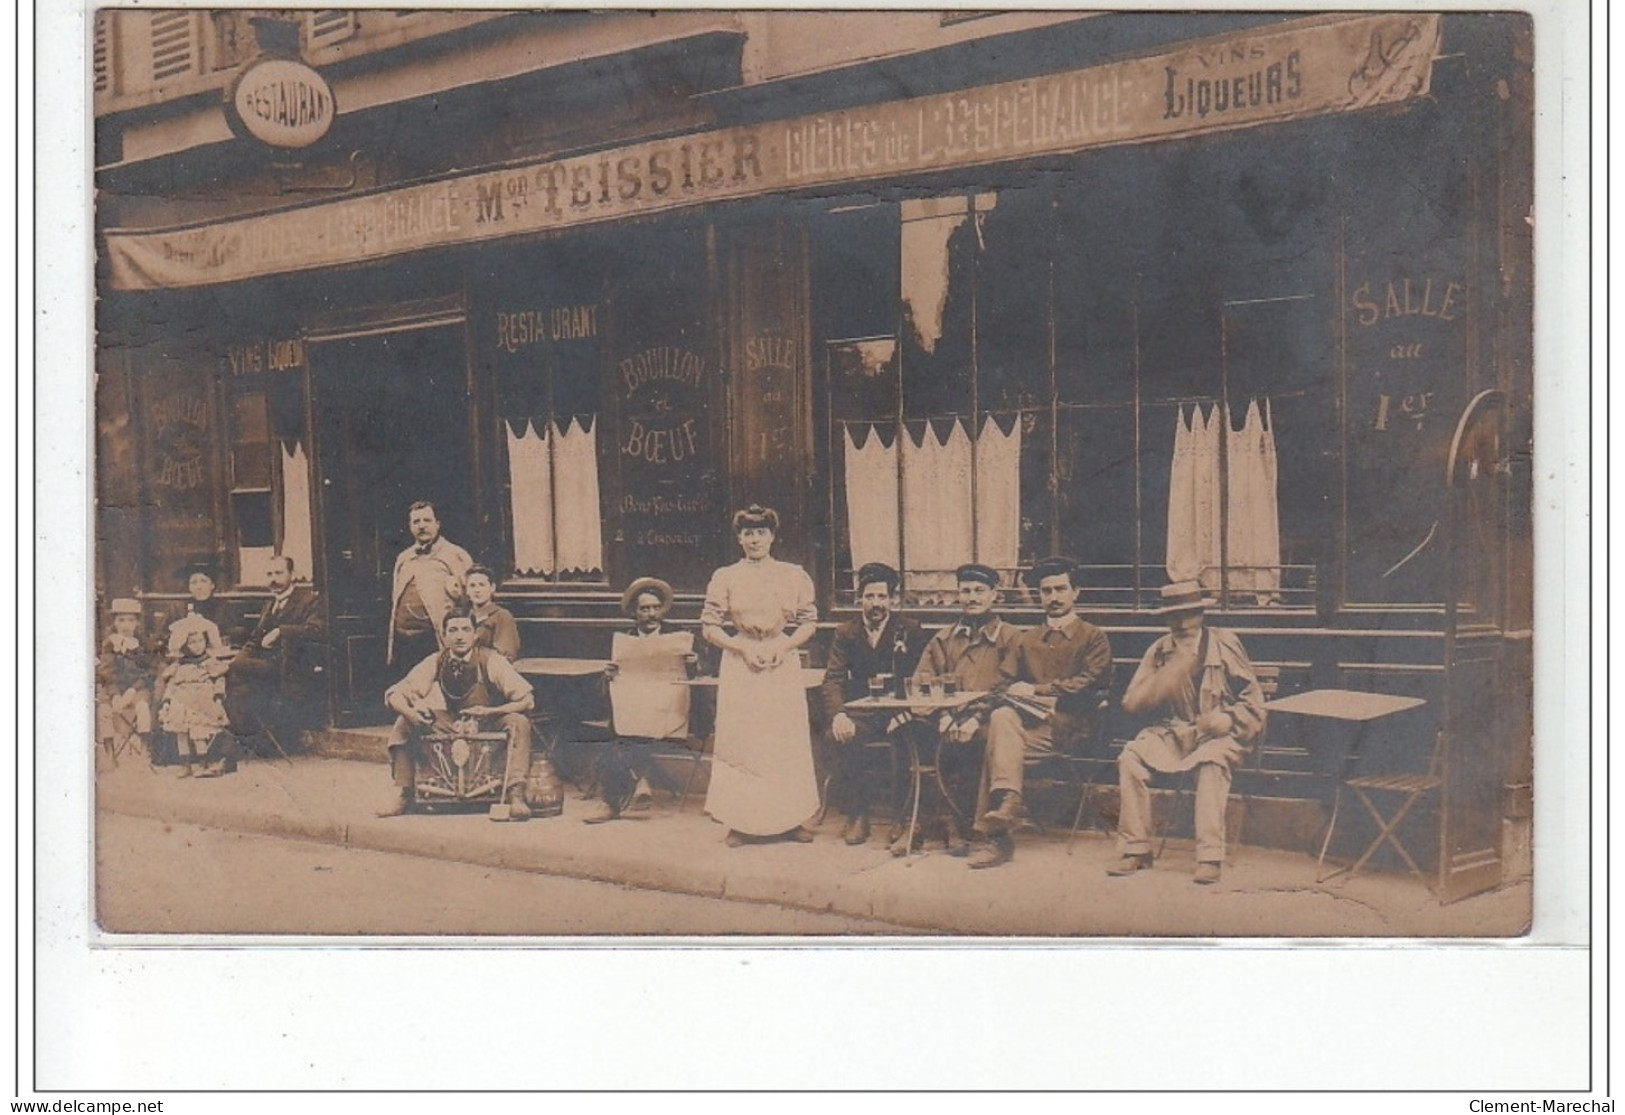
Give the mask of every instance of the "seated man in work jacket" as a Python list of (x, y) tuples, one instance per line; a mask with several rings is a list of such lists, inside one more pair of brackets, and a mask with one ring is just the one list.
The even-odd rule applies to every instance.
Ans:
[[(975, 763), (985, 750), (989, 716), (995, 700), (1016, 677), (1015, 645), (1022, 630), (994, 614), (1000, 578), (998, 571), (981, 563), (968, 563), (955, 570), (961, 616), (955, 623), (938, 631), (929, 641), (915, 673), (917, 687), (931, 677), (954, 677), (960, 691), (988, 694), (969, 704), (913, 721), (906, 730), (925, 733), (930, 743), (936, 745), (944, 781), (951, 797), (943, 817), (949, 854), (965, 856), (970, 851), (955, 817), (968, 813)], [(894, 843), (892, 853), (900, 856), (909, 849)]]
[(452, 735), (458, 719), (476, 719), (480, 731), (505, 731), (508, 737), (508, 761), (503, 790), (511, 819), (522, 822), (531, 816), (525, 793), (531, 746), (531, 725), (526, 715), (535, 705), (531, 686), (504, 656), (476, 644), (475, 621), (467, 611), (455, 610), (447, 614), (441, 626), (446, 648), (422, 660), (385, 693), (385, 704), (398, 714), (387, 743), (398, 796), (391, 806), (379, 812), (379, 816), (397, 816), (409, 810), (415, 798), (415, 759), (408, 740), (425, 734)]

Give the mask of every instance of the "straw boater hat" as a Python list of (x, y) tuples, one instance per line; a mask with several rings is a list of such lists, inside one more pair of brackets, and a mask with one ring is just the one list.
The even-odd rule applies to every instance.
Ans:
[(669, 583), (661, 579), (653, 577), (641, 577), (630, 584), (622, 595), (621, 604), (623, 612), (629, 616), (635, 615), (638, 597), (646, 593), (652, 593), (660, 599), (662, 607), (662, 616), (671, 607), (674, 596), (673, 590)]
[(140, 603), (132, 598), (116, 598), (111, 601), (110, 614), (114, 616), (123, 615), (132, 615), (139, 616), (143, 613)]
[(1172, 582), (1160, 590), (1160, 606), (1152, 610), (1151, 614), (1160, 615), (1196, 611), (1205, 611), (1210, 603), (1200, 583), (1194, 580)]

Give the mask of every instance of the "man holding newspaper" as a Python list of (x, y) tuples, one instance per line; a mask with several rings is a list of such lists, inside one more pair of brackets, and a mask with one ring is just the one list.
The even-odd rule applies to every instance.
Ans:
[(1017, 679), (1003, 690), (1003, 701), (991, 712), (986, 737), (986, 773), (987, 807), (978, 825), (990, 838), (971, 863), (972, 868), (995, 867), (1011, 860), (1014, 850), (1013, 832), (1024, 815), (1022, 793), (1025, 764), (1080, 745), (1091, 736), (1111, 682), (1112, 656), (1107, 634), (1075, 614), (1079, 588), (1076, 564), (1069, 559), (1054, 556), (1037, 563), (1029, 573), (1026, 582), (1036, 590), (1046, 619), (1041, 626), (1021, 631), (1014, 648)]

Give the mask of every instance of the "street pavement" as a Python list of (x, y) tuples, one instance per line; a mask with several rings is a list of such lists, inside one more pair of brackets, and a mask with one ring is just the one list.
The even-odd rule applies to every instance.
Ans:
[(96, 852), (96, 888), (99, 925), (108, 932), (285, 935), (580, 935), (611, 920), (626, 933), (702, 935), (889, 935), (918, 932), (870, 919), (621, 886), (599, 882), (105, 813)]
[[(883, 843), (884, 825), (866, 847), (847, 847), (840, 839), (840, 818), (832, 812), (811, 844), (780, 843), (729, 848), (697, 798), (680, 805), (662, 794), (647, 819), (586, 826), (582, 821), (595, 804), (568, 793), (563, 816), (495, 824), (483, 813), (377, 818), (373, 813), (392, 797), (387, 768), (375, 762), (301, 756), (288, 761), (246, 763), (237, 774), (215, 779), (179, 779), (173, 770), (128, 761), (97, 776), (97, 808), (104, 826), (109, 815), (142, 818), (633, 887), (865, 919), (936, 935), (1023, 937), (1473, 937), (1518, 935), (1530, 923), (1531, 889), (1527, 880), (1444, 906), (1413, 876), (1367, 873), (1316, 884), (1313, 855), (1247, 847), (1233, 848), (1221, 882), (1209, 888), (1192, 884), (1190, 842), (1171, 840), (1154, 868), (1123, 879), (1105, 876), (1117, 850), (1105, 834), (1022, 832), (1013, 863), (980, 872), (928, 843), (925, 854), (895, 859)], [(605, 909), (584, 910), (571, 935), (681, 933)], [(471, 915), (461, 930), (403, 922), (395, 932), (481, 932), (486, 920)], [(706, 932), (761, 933), (760, 920), (741, 912), (737, 930), (716, 922)], [(557, 932), (541, 926), (509, 932)]]

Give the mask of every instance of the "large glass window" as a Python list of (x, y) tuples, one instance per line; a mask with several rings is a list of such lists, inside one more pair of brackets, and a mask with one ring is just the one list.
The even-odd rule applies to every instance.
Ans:
[(605, 311), (597, 270), (566, 245), (538, 245), (523, 253), (524, 283), (495, 286), (482, 307), (476, 326), (485, 332), (483, 347), (495, 369), (496, 409), (501, 428), (498, 451), (505, 462), (509, 556), (514, 576), (559, 582), (604, 580), (604, 517), (599, 481), (599, 458), (603, 437), (603, 340)]
[(828, 213), (815, 235), (815, 320), (826, 345), (835, 591), (844, 600), (854, 569), (870, 559), (899, 563), (914, 602), (947, 601), (955, 565), (974, 558), (1001, 569), (1013, 594), (1022, 570), (1050, 552), (1069, 553), (1087, 566), (1085, 600), (1099, 607), (1146, 607), (1170, 577), (1200, 579), (1231, 608), (1314, 607), (1335, 493), (1335, 226), (1327, 199), (1289, 159), (1260, 166), (1257, 146), (1219, 140), (1095, 154), (1062, 167), (1003, 174), (998, 186)]
[(296, 580), (309, 581), (313, 571), (312, 516), (308, 440), (305, 436), (302, 377), (303, 343), (295, 340), (239, 346), (234, 351), (240, 361), (244, 352), (256, 353), (257, 366), (265, 367), (272, 356), (285, 364), (278, 370), (244, 376), (236, 381), (231, 396), (229, 422), (229, 505), (230, 547), (235, 556), (238, 584), (245, 586), (264, 586), (267, 560), (275, 553), (293, 558)]

